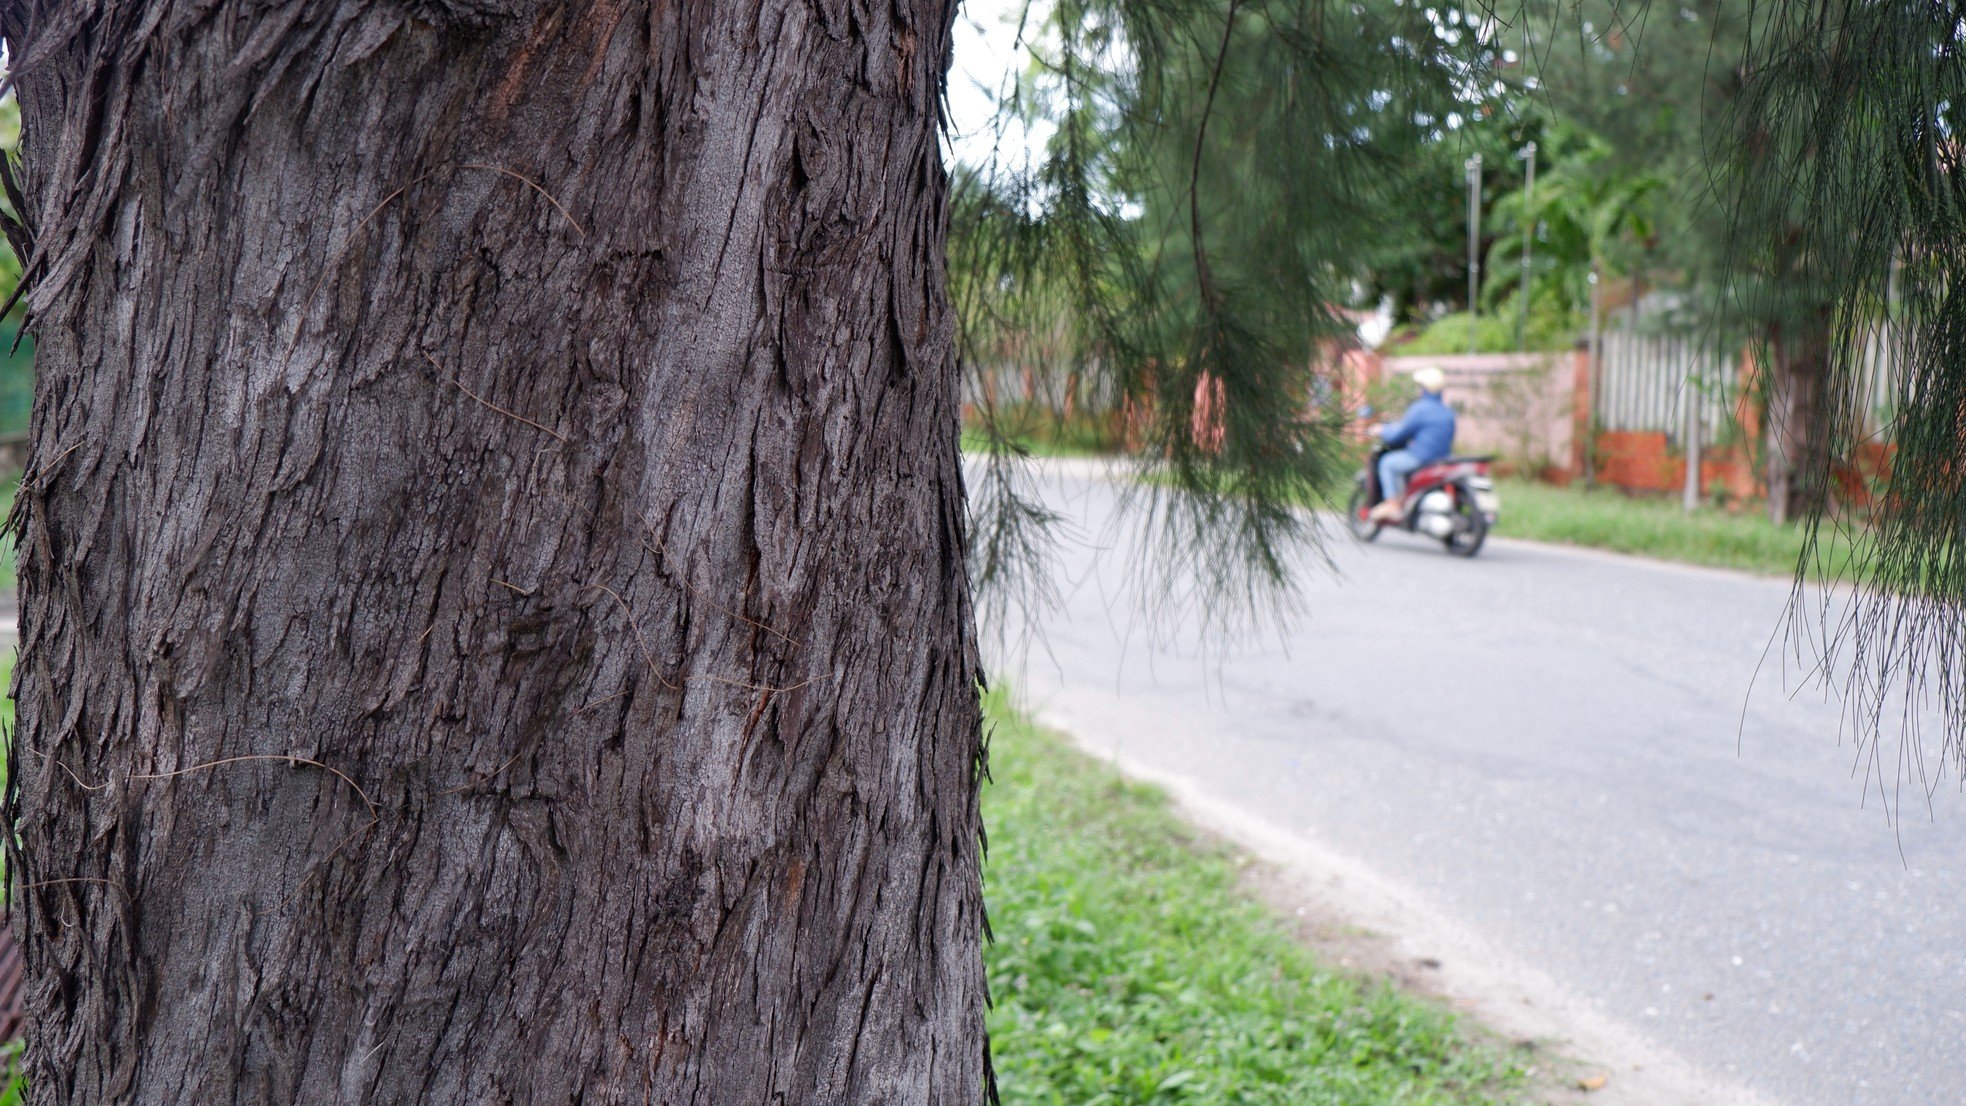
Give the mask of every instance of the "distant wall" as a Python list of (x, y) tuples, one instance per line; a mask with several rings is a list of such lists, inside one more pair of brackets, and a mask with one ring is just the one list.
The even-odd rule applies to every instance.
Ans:
[(1573, 450), (1572, 416), (1576, 389), (1574, 355), (1567, 353), (1498, 354), (1423, 358), (1387, 358), (1388, 374), (1405, 377), (1427, 364), (1439, 367), (1446, 376), (1445, 396), (1458, 412), (1457, 447), (1458, 452), (1495, 454), (1528, 473), (1568, 467)]
[[(1365, 398), (1373, 386), (1395, 382), (1428, 365), (1440, 368), (1446, 377), (1445, 398), (1457, 413), (1456, 451), (1464, 453), (1497, 455), (1518, 471), (1533, 475), (1566, 477), (1578, 461), (1575, 430), (1580, 355), (1572, 352), (1552, 352), (1409, 357), (1384, 357), (1360, 353), (1347, 358), (1344, 367), (1345, 385), (1355, 401)], [(1378, 412), (1379, 419), (1394, 417), (1397, 411)]]
[[(1441, 368), (1447, 378), (1446, 397), (1459, 416), (1456, 451), (1494, 454), (1516, 472), (1563, 484), (1582, 477), (1586, 470), (1584, 450), (1591, 448), (1598, 483), (1644, 493), (1671, 493), (1684, 487), (1687, 459), (1681, 441), (1686, 397), (1649, 378), (1683, 370), (1683, 364), (1662, 359), (1609, 361), (1602, 371), (1605, 394), (1592, 404), (1589, 353), (1582, 348), (1566, 353), (1385, 357), (1372, 353), (1354, 353), (1340, 365), (1349, 402), (1362, 403), (1375, 387), (1396, 381), (1429, 364)], [(1703, 493), (1719, 490), (1738, 500), (1763, 494), (1751, 444), (1759, 438), (1759, 421), (1751, 401), (1752, 359), (1703, 370), (1716, 381), (1732, 378), (1730, 386), (1709, 386), (1702, 394), (1703, 438), (1700, 483)], [(1837, 475), (1844, 500), (1859, 502), (1889, 465), (1888, 450), (1878, 449)], [(1595, 435), (1589, 433), (1595, 406), (1599, 426)], [(1734, 430), (1723, 445), (1721, 427)], [(1374, 421), (1398, 414), (1379, 411)]]
[[(1675, 447), (1661, 431), (1604, 430), (1597, 435), (1597, 479), (1601, 483), (1630, 490), (1665, 493), (1679, 491), (1684, 487), (1687, 459), (1685, 452)], [(1724, 448), (1703, 450), (1701, 457), (1700, 487), (1703, 495), (1721, 487), (1733, 499), (1744, 499), (1762, 494), (1751, 456), (1737, 445)]]

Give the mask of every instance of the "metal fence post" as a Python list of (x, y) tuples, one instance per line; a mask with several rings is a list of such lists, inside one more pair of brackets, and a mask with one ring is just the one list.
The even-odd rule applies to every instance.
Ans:
[(1587, 488), (1594, 488), (1596, 483), (1596, 466), (1595, 457), (1600, 396), (1602, 388), (1601, 358), (1602, 342), (1600, 301), (1600, 263), (1593, 257), (1589, 278), (1591, 310), (1589, 337), (1589, 408), (1584, 428), (1584, 480)]
[(1530, 283), (1532, 263), (1532, 249), (1538, 222), (1535, 217), (1534, 200), (1536, 142), (1530, 141), (1520, 154), (1525, 162), (1525, 185), (1523, 210), (1524, 238), (1518, 294), (1519, 305), (1517, 339), (1518, 352), (1526, 351), (1526, 331), (1530, 306)]
[(1699, 381), (1701, 360), (1697, 355), (1689, 359), (1685, 382), (1686, 411), (1685, 418), (1685, 442), (1686, 472), (1682, 500), (1683, 511), (1689, 514), (1699, 509), (1701, 499), (1700, 476), (1703, 427), (1701, 413), (1705, 395)]
[(1479, 254), (1480, 220), (1480, 198), (1482, 174), (1482, 156), (1477, 153), (1467, 160), (1466, 166), (1469, 189), (1468, 198), (1468, 299), (1469, 321), (1466, 353), (1471, 355), (1477, 352), (1478, 296), (1481, 266)]

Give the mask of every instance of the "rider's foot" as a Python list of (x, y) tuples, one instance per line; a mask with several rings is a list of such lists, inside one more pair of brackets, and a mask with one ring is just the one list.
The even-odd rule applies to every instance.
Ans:
[(1372, 508), (1367, 517), (1369, 521), (1380, 523), (1391, 523), (1396, 522), (1403, 516), (1400, 503), (1394, 500), (1384, 500)]

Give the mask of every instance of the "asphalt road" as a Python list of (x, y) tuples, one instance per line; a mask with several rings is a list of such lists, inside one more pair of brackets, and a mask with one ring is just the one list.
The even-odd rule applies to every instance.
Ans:
[(1895, 783), (1902, 752), (1894, 742), (1860, 752), (1821, 690), (1797, 690), (1798, 661), (1764, 654), (1789, 602), (1786, 583), (1501, 540), (1472, 562), (1447, 557), (1436, 543), (1391, 533), (1370, 546), (1333, 542), (1337, 572), (1308, 579), (1304, 618), (1234, 652), (1156, 646), (1141, 624), (1133, 528), (1111, 523), (1113, 484), (1056, 470), (1036, 484), (1080, 536), (1061, 551), (1064, 599), (1019, 667), (999, 645), (997, 670), (1011, 669), (1021, 692), (1095, 748), (1110, 748), (1283, 829), (1306, 832), (1426, 897), (1429, 906), (1549, 976), (1588, 1007), (1725, 1082), (1739, 1082), (1789, 1106), (1963, 1103), (1966, 1092), (1966, 797), (1949, 775), (1932, 798), (1908, 781), (1895, 822), (1867, 770)]

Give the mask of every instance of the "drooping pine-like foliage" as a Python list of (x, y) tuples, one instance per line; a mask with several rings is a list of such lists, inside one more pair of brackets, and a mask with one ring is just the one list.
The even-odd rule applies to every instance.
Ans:
[[(991, 387), (1007, 364), (1035, 370), (1050, 409), (1089, 403), (1121, 411), (1132, 452), (1164, 473), (1146, 508), (1165, 533), (1165, 564), (1214, 588), (1207, 611), (1261, 609), (1276, 596), (1291, 545), (1316, 542), (1313, 525), (1288, 505), (1332, 486), (1338, 413), (1314, 405), (1320, 343), (1343, 329), (1330, 308), (1385, 285), (1387, 244), (1411, 235), (1416, 217), (1443, 242), (1464, 232), (1440, 225), (1452, 207), (1438, 171), (1518, 108), (1548, 113), (1611, 144), (1604, 172), (1655, 176), (1666, 219), (1603, 246), (1614, 263), (1671, 277), (1697, 293), (1711, 340), (1755, 346), (1797, 426), (1775, 425), (1761, 449), (1779, 454), (1787, 502), (1809, 511), (1819, 540), (1858, 543), (1864, 567), (1853, 591), (1793, 630), (1822, 644), (1822, 671), (1847, 681), (1854, 720), (1869, 732), (1935, 698), (1945, 718), (1944, 752), (1959, 757), (1966, 724), (1966, 416), (1966, 198), (1963, 194), (1966, 23), (1946, 0), (1504, 0), (1461, 8), (1393, 0), (1058, 0), (1024, 9), (1035, 64), (1004, 101), (1003, 124), (1052, 127), (1037, 156), (1010, 141), (988, 163), (960, 166), (951, 265), (981, 427), (1002, 428)], [(1878, 343), (1890, 346), (1900, 368), (1888, 428), (1892, 456), (1882, 507), (1865, 530), (1848, 529), (1836, 514), (1838, 469), (1862, 445)], [(1003, 468), (992, 468), (982, 501), (976, 569), (990, 583), (1044, 563), (1030, 522), (1043, 520)], [(1006, 435), (985, 433), (996, 456), (1015, 452)]]
[(1039, 380), (1048, 406), (1096, 407), (1123, 430), (1130, 452), (1159, 474), (1134, 498), (1161, 539), (1152, 566), (1172, 611), (1218, 616), (1275, 610), (1294, 549), (1315, 548), (1315, 521), (1296, 506), (1326, 494), (1339, 475), (1341, 410), (1329, 400), (1332, 345), (1351, 329), (1333, 308), (1357, 298), (1374, 247), (1412, 219), (1422, 170), (1472, 113), (1491, 109), (1486, 38), (1472, 18), (1391, 0), (1060, 0), (1024, 11), (1034, 68), (1005, 95), (1000, 127), (1052, 127), (1041, 153), (1007, 141), (986, 164), (959, 166), (950, 259), (975, 423), (997, 463), (977, 500), (975, 572), (986, 586), (1026, 580), (1043, 558), (1019, 525), (1038, 516), (1000, 465), (1016, 451), (998, 386), (1008, 365)]
[(1832, 519), (1815, 519), (1817, 541), (1854, 540), (1862, 554), (1864, 570), (1847, 598), (1799, 606), (1795, 632), (1820, 637), (1828, 659), (1823, 671), (1843, 684), (1852, 718), (1869, 735), (1901, 713), (1915, 740), (1920, 709), (1937, 709), (1944, 725), (1938, 750), (1911, 740), (1900, 745), (1899, 780), (1932, 786), (1946, 761), (1958, 766), (1966, 748), (1966, 516), (1966, 155), (1966, 28), (1957, 5), (1939, 0), (1795, 0), (1762, 6), (1741, 70), (1742, 92), (1724, 198), (1737, 227), (1765, 226), (1779, 218), (1789, 233), (1771, 240), (1737, 236), (1730, 244), (1741, 270), (1804, 271), (1806, 280), (1749, 284), (1771, 315), (1821, 313), (1823, 442), (1809, 457), (1813, 479), (1828, 483), (1830, 458), (1849, 455), (1861, 433), (1868, 345), (1888, 346), (1900, 370), (1887, 432), (1892, 449), (1885, 502), (1867, 533), (1843, 533)]

